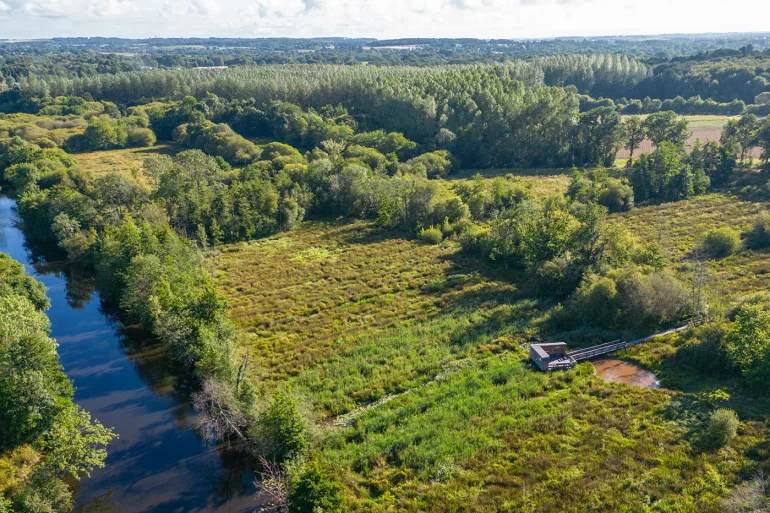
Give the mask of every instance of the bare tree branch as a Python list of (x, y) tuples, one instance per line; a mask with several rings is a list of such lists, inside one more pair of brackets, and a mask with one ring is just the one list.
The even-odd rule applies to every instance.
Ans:
[(232, 436), (236, 436), (244, 442), (246, 438), (242, 431), (247, 424), (246, 418), (241, 410), (230, 386), (226, 383), (214, 378), (206, 378), (203, 383), (200, 391), (192, 394), (193, 406), (199, 413), (196, 423), (196, 428), (207, 442), (217, 442), (226, 440)]

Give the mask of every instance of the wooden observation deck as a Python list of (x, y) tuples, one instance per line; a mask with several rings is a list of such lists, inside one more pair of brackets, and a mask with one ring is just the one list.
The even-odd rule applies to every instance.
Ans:
[(686, 329), (692, 325), (688, 323), (683, 326), (631, 341), (613, 341), (586, 348), (567, 352), (566, 343), (562, 342), (535, 344), (530, 344), (530, 358), (541, 371), (549, 371), (573, 368), (579, 361), (589, 359), (616, 351), (657, 338), (673, 334)]

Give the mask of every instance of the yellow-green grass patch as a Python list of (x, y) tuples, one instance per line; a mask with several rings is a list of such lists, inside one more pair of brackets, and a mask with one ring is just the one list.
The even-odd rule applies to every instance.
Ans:
[(319, 416), (336, 415), (392, 392), (407, 389), (431, 379), (449, 362), (466, 356), (516, 346), (532, 335), (531, 319), (540, 315), (537, 303), (520, 297), (515, 285), (486, 274), (485, 264), (476, 258), (461, 256), (454, 240), (432, 245), (404, 238), (402, 234), (386, 233), (366, 222), (335, 224), (305, 223), (301, 228), (262, 240), (221, 247), (211, 258), (216, 284), (229, 300), (229, 315), (243, 334), (243, 350), (249, 350), (255, 362), (253, 378), (262, 384), (291, 382), (303, 392)]
[[(668, 257), (676, 264), (684, 264), (698, 256), (694, 253), (706, 233), (713, 228), (730, 227), (744, 234), (749, 230), (757, 213), (767, 208), (766, 203), (745, 200), (728, 192), (716, 192), (686, 200), (638, 208), (626, 213), (610, 217), (642, 240), (659, 242)], [(721, 260), (709, 260), (711, 287), (718, 289), (723, 298), (736, 297), (767, 289), (770, 284), (770, 253), (764, 250), (758, 251), (747, 250)]]
[(570, 182), (570, 170), (562, 168), (552, 169), (500, 169), (464, 170), (450, 176), (447, 181), (451, 184), (473, 180), (476, 175), (480, 176), (486, 181), (498, 178), (502, 178), (530, 189), (537, 197), (545, 197), (555, 194), (562, 194), (566, 192)]
[(746, 423), (730, 446), (720, 451), (699, 451), (695, 432), (708, 410), (691, 396), (663, 390), (653, 390), (606, 383), (594, 375), (592, 365), (583, 362), (574, 370), (545, 374), (532, 369), (523, 350), (480, 360), (445, 379), (401, 396), (365, 414), (350, 428), (329, 438), (320, 452), (343, 481), (350, 511), (566, 511), (718, 511), (725, 484), (733, 484), (750, 467), (744, 452), (760, 446), (766, 438), (762, 423)]
[(113, 172), (124, 174), (130, 174), (135, 168), (141, 176), (145, 159), (162, 155), (175, 155), (179, 150), (178, 146), (171, 144), (158, 144), (151, 147), (119, 149), (115, 150), (97, 151), (72, 154), (82, 169), (98, 175)]

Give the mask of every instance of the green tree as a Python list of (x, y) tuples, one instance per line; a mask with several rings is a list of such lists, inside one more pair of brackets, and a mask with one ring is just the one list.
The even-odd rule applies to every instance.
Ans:
[(259, 440), (262, 447), (261, 451), (270, 458), (280, 461), (303, 454), (308, 449), (307, 427), (296, 402), (291, 396), (284, 392), (278, 392), (274, 397), (272, 403), (261, 416), (257, 427)]
[(723, 144), (727, 144), (731, 142), (735, 143), (739, 149), (739, 162), (742, 167), (745, 165), (746, 158), (753, 147), (757, 146), (760, 142), (759, 138), (760, 134), (760, 125), (755, 114), (746, 114), (738, 120), (729, 120), (723, 128), (721, 139)]
[(630, 153), (630, 159), (633, 159), (635, 150), (639, 147), (646, 137), (645, 126), (639, 116), (629, 116), (623, 124), (623, 132), (625, 143), (625, 148), (629, 149)]
[(94, 117), (89, 122), (89, 124), (82, 136), (82, 149), (89, 150), (104, 150), (122, 147), (126, 145), (127, 139), (127, 135), (124, 129), (117, 123), (108, 118)]
[(340, 484), (335, 481), (329, 471), (318, 461), (314, 460), (307, 465), (295, 483), (294, 488), (289, 495), (289, 511), (293, 513), (340, 513), (344, 512), (342, 488)]
[(740, 307), (734, 321), (725, 338), (725, 347), (728, 358), (732, 367), (741, 374), (751, 383), (763, 389), (768, 386), (770, 375), (770, 326), (770, 315), (765, 304), (745, 304)]
[(690, 134), (687, 120), (679, 117), (673, 111), (664, 111), (651, 114), (643, 121), (643, 128), (650, 140), (658, 147), (665, 142), (673, 143), (679, 150), (683, 149), (686, 141)]

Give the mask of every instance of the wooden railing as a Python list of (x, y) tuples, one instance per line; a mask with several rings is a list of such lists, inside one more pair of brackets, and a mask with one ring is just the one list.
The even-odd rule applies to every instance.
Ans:
[(631, 341), (615, 341), (601, 344), (587, 348), (580, 349), (566, 353), (571, 358), (575, 361), (579, 361), (589, 359), (601, 355), (613, 352), (622, 349), (657, 338), (673, 334), (684, 330), (690, 327), (691, 323), (659, 333)]

